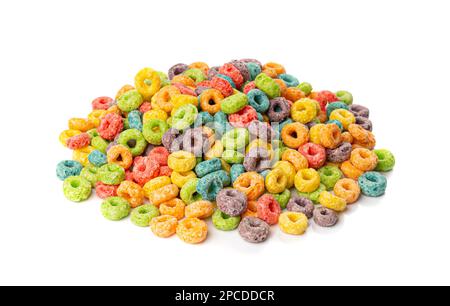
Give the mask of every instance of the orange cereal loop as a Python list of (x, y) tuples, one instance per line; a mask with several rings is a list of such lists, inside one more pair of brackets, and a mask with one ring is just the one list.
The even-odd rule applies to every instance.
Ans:
[(95, 128), (95, 126), (93, 122), (87, 119), (81, 118), (73, 118), (69, 120), (68, 125), (69, 129), (72, 130), (78, 130), (82, 132), (86, 132), (94, 128)]
[(274, 69), (277, 74), (277, 75), (286, 73), (285, 67), (280, 64), (273, 62), (268, 62), (270, 63), (266, 63), (263, 67), (263, 70), (268, 69)]
[(342, 143), (343, 142), (353, 143), (354, 140), (352, 135), (347, 131), (341, 134), (342, 139)]
[(151, 219), (150, 223), (150, 227), (153, 233), (157, 236), (161, 238), (167, 238), (175, 234), (177, 229), (178, 223), (178, 219), (173, 216), (167, 215), (163, 215)]
[(343, 199), (349, 204), (355, 203), (358, 199), (361, 193), (360, 188), (356, 180), (345, 178), (340, 180), (335, 184), (333, 192), (334, 190), (335, 195)]
[(203, 221), (197, 218), (187, 218), (181, 221), (180, 221), (176, 230), (177, 236), (183, 241), (187, 243), (193, 244), (197, 244), (202, 242), (206, 239), (208, 231), (207, 224)]
[(153, 191), (149, 193), (148, 197), (151, 205), (152, 204), (158, 207), (159, 207), (161, 203), (167, 202), (177, 197), (179, 193), (179, 187), (174, 184), (169, 184)]
[(350, 158), (350, 162), (357, 168), (363, 171), (369, 171), (373, 170), (377, 166), (378, 160), (378, 158), (376, 154), (372, 151), (368, 149), (362, 148), (357, 148), (352, 151)]
[(263, 69), (262, 73), (263, 73), (270, 77), (274, 79), (278, 77), (278, 74), (275, 69), (269, 68), (265, 68), (267, 69)]
[(368, 131), (367, 137), (367, 141), (363, 142), (358, 141), (354, 141), (354, 144), (357, 145), (358, 145), (358, 147), (366, 148), (370, 150), (372, 150), (374, 149), (376, 144), (376, 140), (374, 135), (373, 133)]
[(286, 84), (283, 80), (279, 79), (274, 79), (274, 80), (279, 86), (281, 91), (281, 95), (283, 95), (284, 91), (287, 89), (287, 85)]
[(141, 206), (144, 202), (144, 194), (143, 190), (141, 186), (133, 182), (129, 181), (123, 181), (119, 186), (117, 190), (117, 194), (118, 196), (123, 198), (128, 201), (132, 209)]
[(200, 106), (202, 110), (207, 112), (212, 115), (213, 115), (221, 110), (221, 102), (224, 98), (224, 97), (221, 92), (215, 89), (208, 89), (204, 91), (203, 91), (201, 95), (200, 96)]
[(192, 218), (205, 219), (211, 217), (214, 211), (214, 206), (212, 202), (204, 200), (200, 201), (194, 202), (185, 207), (185, 214), (186, 218)]
[(107, 153), (107, 159), (108, 163), (112, 164), (116, 164), (120, 166), (125, 169), (129, 169), (131, 166), (133, 162), (133, 157), (131, 151), (126, 147), (122, 145), (117, 145), (110, 148)]
[(107, 109), (105, 115), (108, 114), (112, 114), (112, 113), (116, 114), (121, 115), (122, 113), (120, 109), (117, 105), (114, 105)]
[(317, 119), (322, 123), (326, 122), (328, 119), (326, 112), (322, 111), (321, 110), (318, 114)]
[(178, 219), (176, 220), (182, 220), (180, 219), (184, 218), (186, 205), (181, 199), (175, 198), (163, 203), (159, 206), (159, 208), (161, 215), (169, 215), (174, 217)]
[(191, 64), (190, 63), (189, 68), (194, 69), (198, 69), (202, 70), (202, 71), (205, 76), (207, 75), (210, 68), (209, 67), (207, 63), (201, 62), (195, 62)]
[(171, 102), (172, 97), (176, 95), (180, 94), (180, 90), (176, 87), (171, 85), (170, 86), (166, 86), (161, 89), (160, 90), (160, 91), (155, 94), (153, 99), (152, 100), (152, 107), (160, 109), (166, 112), (166, 113), (170, 113), (172, 110), (174, 106)]
[(308, 142), (309, 138), (309, 131), (306, 126), (299, 122), (290, 123), (285, 125), (282, 130), (281, 135), (284, 144), (290, 148), (297, 149), (302, 145)]
[(355, 124), (350, 124), (348, 127), (348, 131), (351, 135), (353, 138), (355, 143), (356, 142), (365, 143), (369, 141), (369, 131), (366, 130), (359, 125)]
[(264, 192), (265, 188), (265, 184), (264, 177), (256, 172), (247, 172), (242, 174), (237, 178), (233, 184), (233, 187), (239, 191), (240, 191), (246, 195), (249, 201), (253, 200), (257, 200)]
[(339, 128), (336, 124), (327, 124), (321, 129), (320, 140), (321, 144), (326, 148), (330, 149), (334, 149), (338, 147), (342, 142), (342, 138), (340, 129)]
[(340, 168), (344, 175), (345, 176), (348, 178), (350, 178), (356, 180), (365, 172), (357, 168), (349, 161), (346, 161), (342, 163)]
[(253, 201), (255, 200), (251, 201), (248, 201), (247, 209), (242, 216), (242, 218), (249, 217), (257, 217), (257, 201)]
[(286, 149), (283, 153), (281, 157), (282, 160), (290, 162), (295, 168), (297, 172), (302, 169), (307, 169), (309, 166), (308, 161), (305, 156), (304, 156), (299, 152), (296, 150), (290, 149)]
[(180, 83), (186, 86), (191, 87), (195, 87), (195, 81), (189, 77), (184, 75), (181, 75), (181, 74), (174, 77), (173, 78), (171, 82), (172, 84), (176, 83)]
[(134, 86), (126, 84), (125, 86), (124, 84), (124, 86), (120, 88), (115, 97), (115, 100), (118, 100), (123, 94), (127, 92), (135, 89)]
[(286, 99), (292, 102), (295, 102), (301, 99), (306, 97), (304, 93), (301, 89), (294, 87), (288, 87), (290, 88), (286, 88), (282, 93), (282, 96)]

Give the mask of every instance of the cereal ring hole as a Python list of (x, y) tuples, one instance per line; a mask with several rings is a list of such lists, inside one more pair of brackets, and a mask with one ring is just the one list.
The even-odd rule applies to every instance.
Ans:
[(76, 181), (71, 181), (70, 185), (72, 186), (70, 187), (77, 188), (80, 186), (80, 182), (78, 180)]
[(150, 86), (152, 85), (152, 80), (150, 79), (145, 79), (144, 81), (145, 85)]
[(324, 216), (328, 215), (328, 211), (326, 210), (322, 210), (321, 209), (320, 214)]
[(300, 215), (296, 214), (289, 214), (288, 217), (289, 220), (294, 223), (298, 222), (300, 218)]
[(221, 217), (225, 220), (229, 219), (230, 217), (230, 216), (222, 212), (221, 215)]
[(137, 144), (137, 140), (135, 139), (131, 139), (127, 141), (127, 146), (130, 148), (135, 148), (135, 147)]

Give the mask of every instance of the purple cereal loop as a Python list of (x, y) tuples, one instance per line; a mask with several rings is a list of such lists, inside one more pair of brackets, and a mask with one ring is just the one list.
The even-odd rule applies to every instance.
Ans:
[(373, 125), (371, 120), (365, 117), (360, 116), (356, 116), (355, 119), (355, 123), (365, 129), (365, 130), (372, 131)]
[(206, 134), (204, 134), (201, 128), (194, 128), (186, 131), (183, 136), (182, 141), (182, 146), (183, 150), (189, 152), (193, 153), (197, 157), (202, 157), (203, 153), (206, 153), (210, 148), (210, 143), (208, 138)]
[(246, 63), (254, 63), (260, 66), (261, 71), (263, 67), (263, 66), (261, 62), (255, 59), (252, 59), (248, 58), (246, 59), (242, 59), (239, 61)]
[(331, 227), (335, 225), (338, 221), (338, 216), (336, 212), (330, 209), (323, 207), (319, 207), (314, 210), (313, 217), (314, 217), (314, 221), (318, 226), (325, 227)]
[(255, 147), (257, 148), (252, 148), (245, 157), (244, 160), (243, 165), (245, 169), (249, 172), (261, 172), (263, 171), (271, 168), (271, 161), (269, 152), (265, 149), (260, 147)]
[(274, 99), (270, 100), (270, 105), (267, 114), (272, 122), (280, 122), (289, 117), (290, 113), (290, 106), (289, 101), (282, 97), (279, 97)]
[(198, 96), (200, 96), (203, 92), (204, 91), (211, 88), (204, 86), (198, 86), (195, 90), (195, 94)]
[(244, 83), (250, 80), (251, 78), (250, 73), (245, 63), (241, 61), (237, 60), (233, 60), (229, 62), (237, 69), (239, 70), (244, 79)]
[(245, 212), (247, 208), (247, 198), (245, 194), (235, 189), (223, 189), (217, 194), (216, 198), (216, 202), (219, 209), (226, 214), (233, 217), (238, 216)]
[(165, 132), (162, 138), (162, 145), (171, 153), (175, 151), (180, 150), (182, 149), (181, 144), (182, 146), (182, 139), (179, 131), (173, 128), (171, 128)]
[(315, 208), (313, 203), (310, 199), (303, 197), (298, 196), (296, 197), (292, 197), (289, 201), (287, 205), (287, 210), (289, 211), (302, 213), (306, 215), (308, 219), (312, 218), (313, 216), (314, 210)]
[(238, 231), (241, 237), (246, 241), (252, 243), (258, 243), (262, 242), (266, 240), (269, 234), (270, 230), (270, 226), (264, 221), (260, 219), (253, 217), (245, 217), (241, 222), (238, 228)]
[(210, 81), (213, 77), (215, 77), (219, 72), (220, 66), (214, 66), (209, 69), (208, 74), (207, 76)]
[(168, 72), (168, 76), (171, 81), (175, 76), (180, 74), (189, 69), (188, 65), (181, 63), (180, 63), (171, 67)]
[(353, 104), (349, 106), (350, 113), (351, 111), (354, 115), (356, 117), (360, 116), (361, 117), (369, 118), (369, 110), (368, 108), (361, 105)]
[(344, 142), (335, 149), (327, 149), (326, 152), (327, 156), (327, 160), (333, 163), (341, 163), (349, 159), (352, 151), (352, 146), (349, 142)]

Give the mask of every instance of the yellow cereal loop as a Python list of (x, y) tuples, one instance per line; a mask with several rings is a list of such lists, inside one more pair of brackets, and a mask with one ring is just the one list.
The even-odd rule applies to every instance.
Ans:
[(197, 97), (191, 95), (181, 94), (177, 94), (179, 95), (174, 95), (172, 98), (173, 110), (172, 108), (171, 115), (173, 116), (177, 109), (182, 106), (184, 105), (191, 104), (197, 107), (198, 107), (198, 101)]
[(187, 218), (179, 222), (176, 232), (178, 237), (183, 241), (187, 243), (194, 244), (201, 243), (206, 239), (208, 230), (207, 225), (204, 221), (197, 218)]
[(298, 171), (302, 169), (307, 169), (309, 165), (307, 160), (306, 157), (296, 150), (290, 149), (286, 149), (283, 153), (281, 158), (283, 161), (287, 161), (289, 162), (295, 167), (296, 171)]
[(171, 175), (171, 179), (172, 183), (176, 185), (180, 188), (182, 188), (190, 179), (195, 178), (197, 177), (194, 171), (182, 172), (182, 173), (175, 171), (173, 171)]
[(220, 140), (216, 140), (211, 148), (205, 155), (205, 160), (209, 160), (215, 158), (220, 158), (222, 155), (224, 151), (224, 147), (221, 141)]
[(354, 114), (349, 111), (345, 109), (337, 109), (330, 113), (330, 120), (336, 120), (342, 123), (343, 126), (345, 130), (347, 130), (350, 124), (356, 123), (355, 122), (356, 120)]
[(78, 135), (82, 133), (81, 131), (75, 130), (66, 130), (62, 132), (61, 133), (59, 136), (59, 140), (66, 148), (67, 146), (67, 140), (72, 137)]
[(150, 68), (145, 68), (140, 70), (135, 77), (135, 86), (137, 90), (142, 96), (145, 101), (149, 101), (156, 92), (158, 92), (161, 87), (161, 80), (157, 72)]
[(311, 168), (307, 168), (309, 169), (302, 169), (298, 171), (294, 179), (295, 188), (300, 192), (305, 193), (309, 193), (313, 192), (319, 188), (320, 184), (320, 176), (316, 170)]
[(322, 129), (326, 126), (323, 124), (317, 124), (312, 127), (311, 127), (309, 132), (310, 142), (317, 144), (321, 144), (320, 138), (321, 140)]
[(282, 170), (287, 178), (287, 188), (292, 188), (294, 185), (294, 179), (296, 174), (296, 170), (295, 168), (290, 162), (286, 161), (279, 161), (274, 164), (273, 168), (278, 168)]
[(152, 179), (145, 184), (143, 188), (145, 196), (148, 198), (149, 198), (151, 192), (152, 192), (163, 187), (172, 183), (171, 178), (167, 176), (161, 176)]
[(68, 125), (69, 129), (72, 130), (78, 130), (82, 132), (86, 132), (94, 128), (95, 127), (93, 123), (90, 120), (82, 118), (73, 118), (69, 120)]
[(194, 155), (192, 153), (184, 151), (178, 151), (169, 155), (168, 160), (168, 167), (174, 171), (181, 172), (187, 172), (193, 169), (196, 165), (196, 159)]
[(299, 122), (305, 124), (313, 120), (317, 115), (317, 110), (316, 103), (314, 100), (307, 98), (303, 98), (294, 103), (291, 108), (291, 116), (294, 121)]
[(224, 159), (220, 159), (222, 166), (222, 170), (226, 171), (228, 174), (231, 170), (231, 165), (227, 163)]
[(88, 120), (89, 120), (93, 123), (96, 128), (100, 125), (101, 119), (107, 114), (106, 110), (93, 110), (88, 116)]
[(320, 193), (319, 199), (319, 203), (323, 206), (338, 212), (341, 212), (345, 210), (347, 206), (347, 204), (345, 200), (332, 194), (332, 193), (325, 191), (324, 191)]
[(269, 143), (268, 143), (261, 139), (256, 139), (252, 141), (251, 141), (247, 147), (246, 149), (246, 153), (247, 155), (249, 151), (254, 148), (262, 148), (268, 151), (270, 159), (273, 159), (274, 155), (274, 153), (272, 145)]
[(91, 152), (95, 150), (92, 146), (89, 146), (84, 148), (76, 150), (73, 151), (73, 160), (80, 162), (83, 166), (85, 166), (89, 165), (89, 162), (88, 157)]
[(275, 193), (275, 194), (283, 192), (287, 187), (288, 183), (288, 179), (285, 174), (285, 173), (282, 169), (278, 168), (275, 168), (270, 171), (266, 177), (265, 181), (265, 185), (268, 192), (271, 193)]
[(172, 102), (172, 98), (175, 96), (180, 94), (180, 90), (176, 87), (171, 85), (164, 87), (152, 97), (151, 101), (151, 105), (153, 109), (160, 109), (166, 112), (166, 113), (170, 113), (172, 110), (174, 106)]
[(165, 121), (169, 118), (168, 117), (167, 113), (160, 109), (153, 109), (151, 110), (146, 112), (143, 116), (143, 122), (144, 124), (153, 119), (158, 119), (164, 121)]
[(114, 105), (112, 106), (106, 110), (106, 114), (104, 115), (108, 114), (112, 114), (112, 113), (120, 115), (122, 114), (121, 111), (117, 105)]
[(308, 219), (305, 214), (296, 212), (283, 212), (279, 217), (279, 226), (281, 230), (285, 233), (293, 235), (301, 235), (305, 233), (307, 229), (309, 224)]

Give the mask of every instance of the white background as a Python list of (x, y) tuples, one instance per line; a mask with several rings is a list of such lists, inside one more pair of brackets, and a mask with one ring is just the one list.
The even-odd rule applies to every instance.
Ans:
[[(448, 1), (211, 1), (2, 1), (0, 5), (1, 162), (0, 213), (0, 284), (115, 285), (352, 285), (450, 284), (450, 232), (449, 228), (450, 204), (448, 193), (449, 161), (449, 39)], [(235, 232), (225, 233), (212, 229), (206, 243), (195, 246), (184, 244), (177, 238), (157, 239), (149, 230), (136, 227), (127, 220), (117, 223), (105, 221), (99, 212), (100, 200), (95, 198), (83, 204), (72, 203), (63, 198), (61, 182), (55, 178), (55, 165), (72, 155), (58, 143), (59, 132), (65, 128), (70, 117), (87, 116), (92, 98), (103, 95), (113, 96), (122, 85), (132, 82), (135, 73), (146, 65), (164, 71), (177, 62), (205, 61), (214, 66), (244, 56), (279, 62), (302, 81), (311, 82), (316, 89), (347, 90), (353, 92), (356, 102), (370, 107), (379, 147), (390, 148), (397, 156), (397, 168), (388, 177), (388, 193), (382, 198), (364, 199), (350, 208), (337, 227), (325, 230), (311, 226), (306, 235), (299, 237), (284, 236), (275, 226), (268, 242), (258, 245), (247, 244)]]

